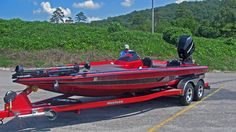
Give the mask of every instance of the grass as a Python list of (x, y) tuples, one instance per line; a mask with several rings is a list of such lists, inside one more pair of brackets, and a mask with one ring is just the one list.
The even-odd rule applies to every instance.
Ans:
[[(92, 27), (81, 24), (53, 24), (46, 22), (26, 22), (18, 20), (0, 20), (0, 66), (8, 67), (12, 67), (18, 64), (21, 64), (30, 67), (36, 67), (62, 65), (68, 63), (72, 63), (86, 61), (86, 60), (93, 61), (108, 59), (115, 59), (119, 56), (119, 52), (122, 50), (125, 43), (129, 44), (132, 49), (139, 53), (141, 57), (149, 56), (155, 59), (165, 60), (176, 59), (178, 58), (176, 47), (173, 45), (168, 43), (162, 39), (163, 35), (158, 33), (152, 34), (148, 32), (134, 31), (123, 29), (112, 32), (108, 31), (108, 27), (98, 28), (100, 27)], [(236, 38), (228, 38), (210, 39), (198, 37), (193, 37), (196, 45), (196, 51), (193, 56), (194, 60), (201, 65), (207, 65), (212, 70), (236, 71)]]
[(1, 56), (0, 54), (0, 66), (3, 67), (8, 67), (13, 65), (13, 63), (14, 65), (13, 60), (10, 59), (5, 57), (6, 56)]

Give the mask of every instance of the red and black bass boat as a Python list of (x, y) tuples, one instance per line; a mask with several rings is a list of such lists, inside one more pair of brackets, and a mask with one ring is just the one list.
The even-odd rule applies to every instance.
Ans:
[(187, 78), (203, 78), (205, 73), (209, 70), (207, 66), (200, 66), (192, 62), (191, 56), (195, 49), (193, 41), (191, 37), (184, 36), (180, 38), (178, 49), (178, 53), (181, 60), (163, 61), (157, 60), (153, 60), (147, 57), (142, 60), (135, 51), (131, 51), (126, 55), (116, 60), (110, 60), (95, 62), (76, 64), (69, 64), (63, 67), (55, 67), (43, 69), (24, 70), (22, 66), (17, 66), (15, 71), (17, 72), (13, 76), (14, 82), (33, 87), (35, 87), (46, 90), (59, 93), (75, 95), (88, 96), (103, 96), (120, 95), (126, 93), (132, 93), (153, 90), (153, 89), (164, 88), (170, 86), (177, 86), (180, 80)]
[[(192, 62), (191, 56), (195, 48), (192, 38), (188, 36), (184, 36), (179, 39), (178, 52), (180, 60), (166, 61), (153, 60), (149, 58), (140, 59), (140, 58), (134, 51), (130, 51), (127, 55), (116, 60), (112, 60), (96, 62), (67, 65), (63, 67), (55, 67), (42, 69), (24, 70), (22, 66), (17, 66), (15, 70), (16, 72), (12, 76), (14, 82), (29, 86), (24, 90), (19, 92), (9, 91), (5, 94), (4, 101), (5, 103), (4, 110), (0, 110), (0, 124), (4, 124), (3, 120), (4, 118), (13, 117), (26, 118), (24, 117), (46, 116), (50, 120), (56, 119), (57, 112), (67, 112), (71, 111), (80, 113), (80, 110), (103, 107), (140, 102), (166, 96), (175, 96), (179, 97), (181, 105), (189, 105), (193, 101), (198, 101), (203, 98), (204, 90), (210, 88), (207, 82), (204, 81), (204, 74), (208, 71), (208, 66), (200, 66)], [(28, 95), (39, 88), (54, 92), (63, 93), (61, 95), (37, 102), (31, 102)], [(91, 101), (81, 101), (80, 98), (70, 98), (74, 95), (91, 96), (114, 96), (110, 99)], [(116, 96), (114, 95), (128, 95), (125, 93), (130, 93), (128, 97)]]

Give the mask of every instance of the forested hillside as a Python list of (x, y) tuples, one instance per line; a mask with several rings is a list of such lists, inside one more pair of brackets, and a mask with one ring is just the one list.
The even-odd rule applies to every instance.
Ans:
[[(59, 65), (67, 63), (73, 63), (88, 60), (115, 59), (119, 56), (119, 52), (123, 49), (124, 44), (129, 44), (131, 48), (139, 53), (141, 57), (148, 56), (157, 59), (177, 59), (177, 54), (176, 47), (179, 35), (192, 35), (196, 46), (196, 51), (193, 57), (196, 62), (201, 65), (208, 65), (211, 70), (236, 70), (236, 49), (235, 26), (235, 9), (229, 2), (235, 2), (235, 0), (225, 0), (226, 7), (221, 2), (216, 0), (209, 0), (205, 2), (184, 2), (178, 5), (174, 4), (169, 5), (160, 8), (156, 8), (157, 16), (157, 33), (150, 34), (150, 10), (137, 11), (127, 15), (111, 18), (107, 20), (96, 22), (90, 24), (84, 23), (73, 23), (69, 24), (63, 23), (59, 23), (41, 22), (37, 21), (33, 22), (28, 22), (18, 19), (6, 20), (0, 19), (0, 67), (11, 67), (15, 65), (20, 64), (33, 67)], [(224, 16), (224, 20), (217, 12), (222, 11), (232, 17)], [(219, 36), (214, 33), (219, 31)], [(178, 17), (178, 14), (182, 14), (182, 17)], [(201, 30), (205, 35), (199, 33)], [(216, 20), (218, 15), (219, 20)], [(196, 23), (196, 28), (193, 27)]]
[[(0, 66), (13, 66), (17, 64), (32, 66), (38, 66), (57, 65), (65, 63), (71, 63), (88, 60), (113, 59), (117, 58), (120, 52), (123, 48), (124, 43), (128, 43), (130, 47), (139, 53), (142, 57), (147, 56), (151, 56), (152, 58), (163, 59), (177, 59), (177, 54), (175, 46), (168, 43), (162, 39), (163, 35), (158, 33), (152, 34), (147, 32), (133, 31), (122, 28), (117, 28), (117, 25), (112, 25), (102, 28), (93, 27), (83, 24), (54, 24), (47, 22), (25, 22), (18, 19), (14, 19), (12, 20), (0, 20)], [(235, 40), (227, 39), (209, 39), (197, 37), (193, 37), (197, 48), (194, 57), (195, 61), (202, 65), (209, 65), (211, 69), (230, 70), (236, 70), (236, 47)], [(169, 35), (174, 40), (183, 32), (174, 32)]]
[[(236, 0), (205, 0), (207, 1), (189, 2), (183, 2), (180, 4), (172, 4), (159, 8), (155, 8), (155, 30), (162, 33), (166, 31), (170, 27), (178, 27), (185, 28), (191, 31), (194, 35), (204, 37), (210, 38), (227, 37), (236, 37)], [(101, 26), (106, 25), (112, 22), (118, 22), (123, 26), (130, 29), (136, 30), (147, 31), (151, 31), (151, 9), (148, 9), (140, 11), (135, 11), (129, 14), (115, 17), (111, 17), (106, 20), (104, 20), (91, 23), (97, 26), (97, 25)]]

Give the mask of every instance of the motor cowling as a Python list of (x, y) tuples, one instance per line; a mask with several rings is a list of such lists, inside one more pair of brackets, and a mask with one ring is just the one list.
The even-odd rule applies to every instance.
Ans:
[(183, 35), (185, 36), (180, 36), (178, 46), (178, 53), (179, 57), (183, 60), (181, 61), (185, 61), (191, 59), (191, 56), (195, 50), (195, 46), (193, 42), (193, 40), (191, 36)]

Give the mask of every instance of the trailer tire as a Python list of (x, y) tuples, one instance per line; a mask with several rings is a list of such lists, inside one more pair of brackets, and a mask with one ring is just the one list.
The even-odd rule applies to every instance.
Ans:
[(57, 113), (55, 111), (49, 110), (51, 111), (48, 111), (46, 116), (48, 119), (48, 120), (52, 121), (56, 120), (57, 116)]
[(204, 94), (204, 81), (203, 80), (199, 80), (197, 84), (194, 89), (194, 95), (193, 99), (194, 101), (198, 101), (202, 99)]
[(180, 96), (180, 104), (184, 106), (190, 105), (193, 99), (194, 93), (194, 89), (193, 84), (188, 82), (186, 86), (184, 88), (184, 95), (182, 96)]

